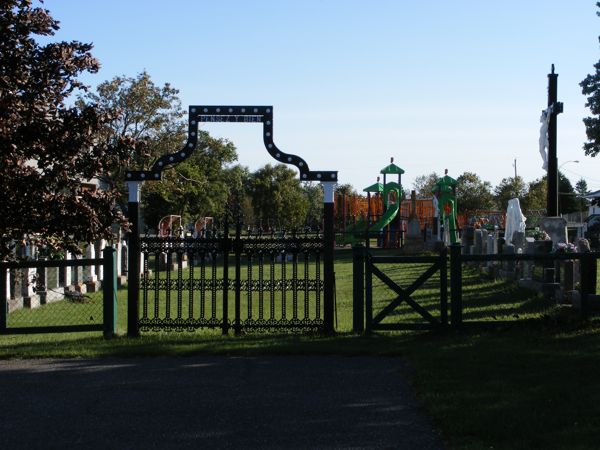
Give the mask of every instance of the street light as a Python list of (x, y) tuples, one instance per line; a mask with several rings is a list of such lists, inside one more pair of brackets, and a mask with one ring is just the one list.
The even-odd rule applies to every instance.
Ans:
[(579, 163), (579, 160), (569, 160), (563, 163), (559, 166), (558, 171), (562, 167), (568, 163), (572, 162), (575, 163)]

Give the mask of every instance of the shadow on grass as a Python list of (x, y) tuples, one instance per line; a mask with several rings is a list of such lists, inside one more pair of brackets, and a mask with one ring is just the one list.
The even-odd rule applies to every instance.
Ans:
[(453, 448), (596, 448), (600, 419), (595, 411), (600, 400), (600, 382), (595, 368), (600, 364), (600, 327), (598, 322), (585, 324), (549, 315), (539, 321), (515, 322), (511, 325), (496, 328), (470, 327), (461, 333), (446, 335), (443, 340), (431, 335), (423, 336), (406, 347), (405, 355), (415, 370), (415, 386), (436, 420), (446, 432)]

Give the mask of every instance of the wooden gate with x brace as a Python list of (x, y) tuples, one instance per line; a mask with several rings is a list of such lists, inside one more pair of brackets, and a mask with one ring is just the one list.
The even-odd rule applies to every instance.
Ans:
[[(355, 251), (354, 259), (355, 263), (354, 290), (355, 295), (354, 314), (354, 331), (362, 331), (362, 293), (364, 293), (364, 306), (365, 330), (368, 334), (373, 331), (394, 330), (425, 329), (435, 328), (448, 324), (448, 311), (447, 256), (446, 250), (435, 256), (375, 256), (361, 248), (362, 257)], [(413, 298), (413, 294), (435, 275), (439, 270), (439, 288), (440, 292), (439, 317), (435, 316)], [(399, 265), (418, 264), (432, 264), (423, 272), (408, 286), (402, 287), (388, 275), (384, 271), (384, 266), (392, 264)], [(373, 300), (373, 277), (378, 279), (397, 296), (379, 311), (374, 311)], [(420, 315), (421, 321), (384, 323), (384, 319), (390, 317), (403, 302)], [(364, 277), (361, 273), (364, 267)]]

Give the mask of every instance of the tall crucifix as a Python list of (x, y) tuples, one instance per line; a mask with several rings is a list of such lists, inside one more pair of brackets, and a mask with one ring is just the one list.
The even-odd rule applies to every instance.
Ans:
[[(563, 112), (563, 103), (557, 101), (557, 83), (558, 75), (554, 71), (554, 63), (551, 67), (551, 72), (548, 76), (548, 105), (546, 110), (542, 112), (542, 130), (546, 131), (547, 137), (542, 135), (540, 139), (544, 138), (548, 149), (547, 162), (547, 180), (548, 184), (547, 193), (547, 217), (557, 217), (559, 212), (558, 203), (559, 205), (558, 197), (559, 193), (558, 186), (558, 171), (557, 148), (557, 115)], [(547, 126), (547, 130), (544, 130), (544, 121)]]

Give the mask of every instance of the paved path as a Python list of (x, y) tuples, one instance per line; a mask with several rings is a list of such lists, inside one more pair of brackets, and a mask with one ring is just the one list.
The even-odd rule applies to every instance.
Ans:
[(252, 449), (323, 449), (346, 448), (439, 449), (443, 447), (418, 407), (411, 389), (404, 380), (402, 359), (390, 358), (322, 356), (240, 357), (195, 356), (187, 358), (172, 358), (0, 361), (0, 435), (4, 449), (41, 448), (132, 449), (229, 448)]

